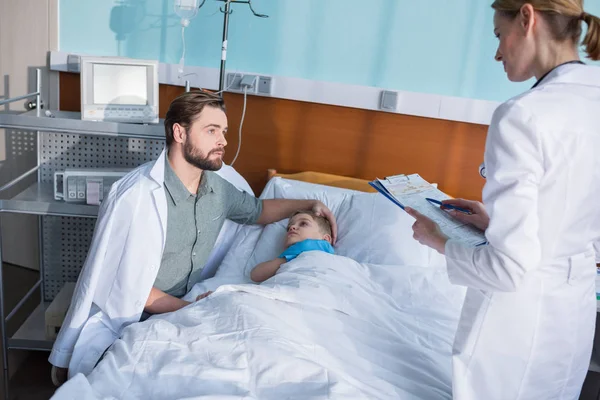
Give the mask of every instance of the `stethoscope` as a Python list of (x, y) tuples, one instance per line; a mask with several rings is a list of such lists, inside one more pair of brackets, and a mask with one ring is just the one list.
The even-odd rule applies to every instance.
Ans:
[(576, 64), (585, 65), (585, 63), (579, 60), (572, 60), (574, 61), (569, 61), (561, 64), (555, 67), (542, 76), (534, 85), (531, 89), (533, 89), (539, 86), (547, 76), (557, 69), (562, 67), (563, 66), (571, 64)]
[[(566, 62), (557, 66), (542, 76), (534, 85), (531, 89), (533, 89), (539, 86), (547, 76), (555, 70), (563, 66), (571, 64), (576, 64), (585, 65), (585, 63), (579, 60), (574, 60), (572, 61)], [(482, 178), (486, 179), (486, 170), (485, 163), (482, 163), (479, 167), (479, 173)]]

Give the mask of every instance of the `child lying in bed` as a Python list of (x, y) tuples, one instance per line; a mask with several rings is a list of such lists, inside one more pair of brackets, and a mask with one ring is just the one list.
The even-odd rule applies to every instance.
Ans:
[(298, 211), (291, 216), (287, 228), (287, 235), (285, 243), (286, 250), (277, 258), (257, 265), (252, 271), (250, 277), (255, 282), (262, 282), (274, 276), (281, 265), (292, 260), (304, 251), (323, 251), (333, 254), (335, 253), (331, 244), (332, 238), (332, 232), (330, 223), (326, 218), (317, 215), (311, 211)]

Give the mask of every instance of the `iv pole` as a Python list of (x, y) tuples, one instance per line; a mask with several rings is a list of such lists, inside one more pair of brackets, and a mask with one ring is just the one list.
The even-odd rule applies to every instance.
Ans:
[(221, 62), (220, 69), (219, 88), (218, 90), (222, 97), (225, 86), (225, 81), (227, 52), (228, 42), (229, 18), (230, 14), (234, 12), (231, 9), (231, 3), (248, 4), (249, 7), (254, 16), (261, 18), (268, 18), (268, 15), (260, 14), (256, 13), (251, 4), (251, 0), (217, 0), (225, 3), (224, 8), (222, 6), (220, 10), (224, 13), (223, 39), (222, 44)]

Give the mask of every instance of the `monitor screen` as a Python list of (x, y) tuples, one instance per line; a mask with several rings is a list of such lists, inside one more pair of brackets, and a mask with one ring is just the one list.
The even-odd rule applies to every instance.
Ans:
[(99, 105), (148, 105), (148, 88), (147, 69), (145, 66), (126, 65), (101, 64), (93, 64), (93, 103)]

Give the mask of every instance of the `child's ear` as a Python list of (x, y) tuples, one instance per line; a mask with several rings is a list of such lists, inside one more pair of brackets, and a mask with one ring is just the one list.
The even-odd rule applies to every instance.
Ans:
[(323, 238), (323, 240), (325, 240), (331, 244), (332, 243), (332, 239), (331, 235), (327, 234), (325, 234)]

